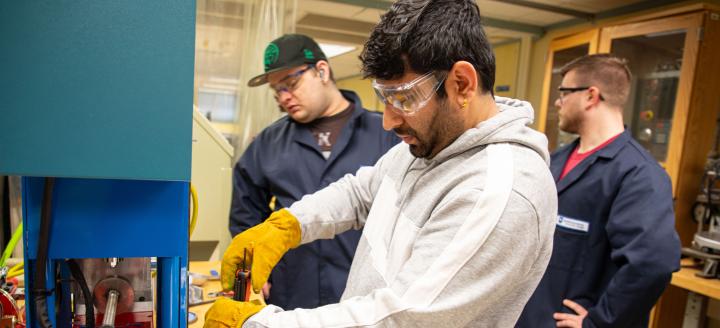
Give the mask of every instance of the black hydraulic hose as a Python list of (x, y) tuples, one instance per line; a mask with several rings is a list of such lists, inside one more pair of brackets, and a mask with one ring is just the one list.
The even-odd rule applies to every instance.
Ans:
[(50, 293), (45, 289), (46, 283), (46, 269), (49, 243), (51, 220), (52, 200), (55, 178), (47, 177), (45, 182), (42, 209), (41, 214), (40, 229), (38, 239), (38, 245), (34, 283), (34, 296), (36, 311), (36, 318), (40, 326), (44, 328), (51, 328), (52, 324), (48, 315), (47, 296)]
[(85, 303), (85, 316), (86, 314), (85, 327), (88, 328), (95, 328), (94, 300), (93, 295), (90, 291), (87, 283), (83, 273), (78, 264), (75, 260), (71, 259), (66, 261), (70, 270), (71, 274), (78, 284), (82, 292)]

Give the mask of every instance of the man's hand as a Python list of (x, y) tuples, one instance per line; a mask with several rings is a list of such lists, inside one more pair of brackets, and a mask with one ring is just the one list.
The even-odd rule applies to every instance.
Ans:
[(577, 314), (559, 313), (554, 313), (553, 317), (556, 321), (556, 327), (563, 327), (582, 328), (582, 322), (588, 313), (586, 309), (579, 304), (572, 301), (568, 299), (563, 300), (563, 305), (573, 310)]
[[(224, 290), (229, 290), (233, 288), (236, 272), (241, 263), (245, 261), (246, 267), (251, 265), (251, 278), (254, 292), (259, 294), (263, 286), (267, 281), (272, 269), (289, 249), (297, 247), (301, 239), (301, 229), (298, 221), (286, 208), (275, 212), (264, 222), (235, 236), (223, 256), (221, 268), (221, 282)], [(249, 260), (244, 258), (244, 249), (249, 251), (252, 247), (252, 264)]]
[(262, 310), (265, 306), (254, 302), (240, 302), (224, 297), (218, 299), (206, 313), (205, 318), (204, 328), (234, 328), (241, 327), (244, 322), (251, 316)]

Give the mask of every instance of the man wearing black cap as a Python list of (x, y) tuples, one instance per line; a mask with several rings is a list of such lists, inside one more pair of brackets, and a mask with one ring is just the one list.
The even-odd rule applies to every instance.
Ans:
[[(230, 232), (234, 236), (262, 222), (271, 215), (270, 200), (276, 196), (275, 210), (287, 207), (305, 195), (323, 188), (347, 174), (355, 173), (360, 166), (371, 166), (389, 149), (400, 141), (394, 134), (383, 130), (381, 115), (364, 110), (355, 92), (338, 89), (333, 79), (331, 69), (324, 54), (315, 41), (305, 35), (289, 34), (272, 41), (265, 50), (264, 59), (265, 73), (250, 80), (248, 85), (254, 87), (269, 83), (282, 110), (288, 114), (262, 131), (249, 146), (234, 168), (233, 195), (229, 224)], [(264, 291), (270, 303), (286, 309), (311, 308), (338, 302), (343, 292), (352, 260), (361, 232), (353, 230), (339, 235), (332, 239), (319, 240), (299, 247), (287, 253), (273, 270), (271, 278)]]

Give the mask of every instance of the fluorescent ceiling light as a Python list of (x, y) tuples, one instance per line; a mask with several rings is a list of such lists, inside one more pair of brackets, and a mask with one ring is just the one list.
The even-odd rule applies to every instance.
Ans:
[(332, 44), (320, 43), (319, 45), (321, 49), (325, 54), (328, 58), (329, 58), (341, 55), (354, 50), (357, 48), (353, 46), (348, 46), (336, 44)]

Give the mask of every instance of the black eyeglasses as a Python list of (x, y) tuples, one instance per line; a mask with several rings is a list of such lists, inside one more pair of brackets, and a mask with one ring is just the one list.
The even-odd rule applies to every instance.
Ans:
[[(584, 87), (564, 87), (560, 86), (558, 88), (560, 103), (566, 95), (580, 91), (584, 91), (589, 89), (591, 88), (590, 86)], [(605, 100), (601, 93), (598, 98), (602, 101), (604, 101)]]

